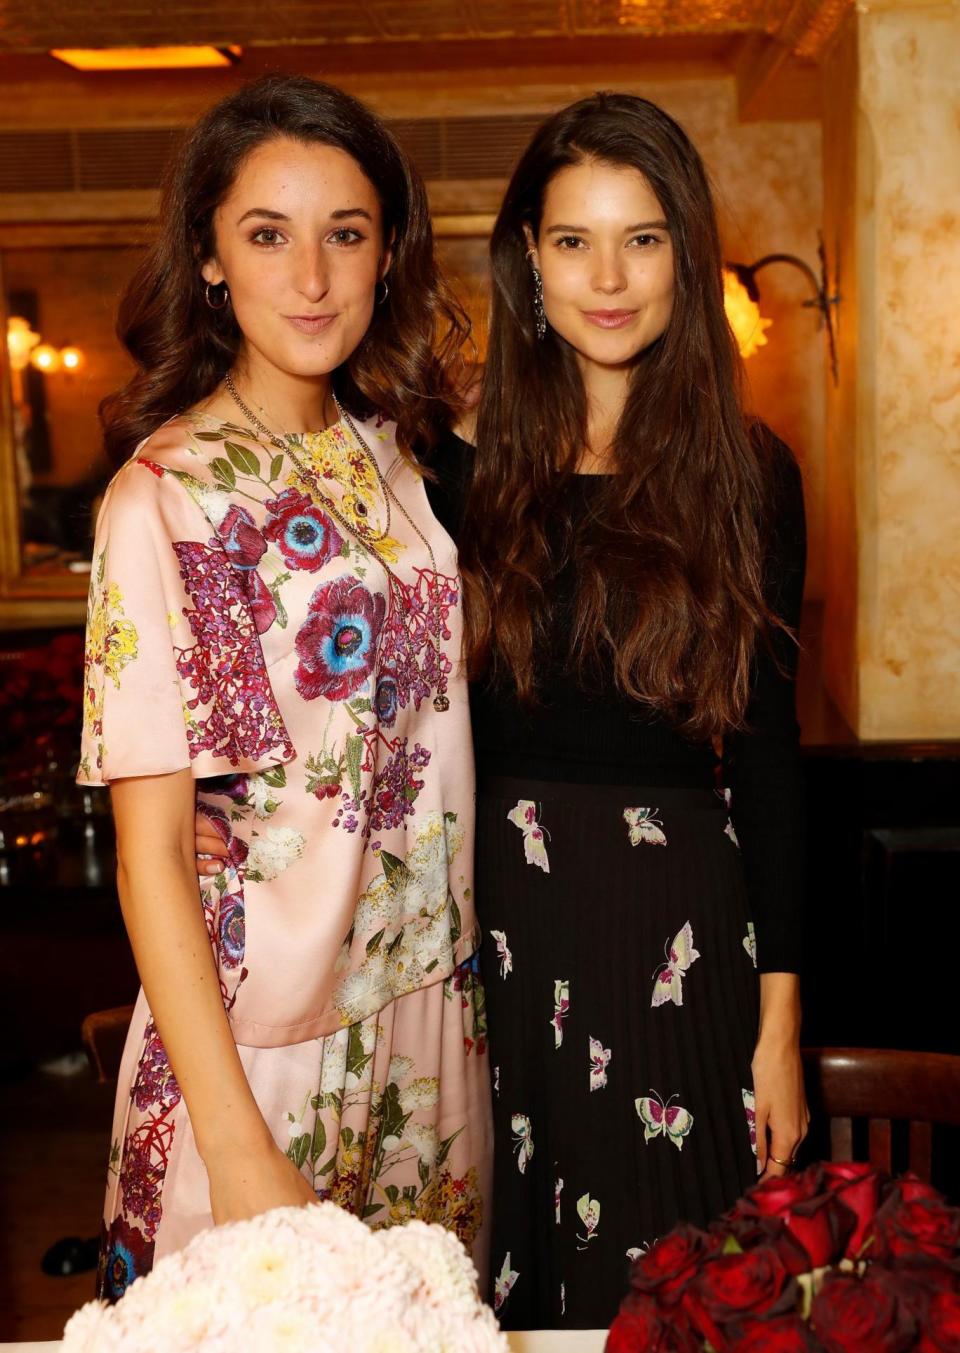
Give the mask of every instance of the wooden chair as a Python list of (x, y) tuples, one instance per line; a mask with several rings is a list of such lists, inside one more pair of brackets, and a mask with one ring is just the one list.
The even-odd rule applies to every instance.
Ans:
[(99, 1083), (105, 1083), (117, 1079), (126, 1038), (134, 1008), (133, 1004), (95, 1012), (85, 1016), (81, 1030), (83, 1042)]
[(811, 1048), (803, 1051), (808, 1094), (812, 1114), (818, 1110), (830, 1119), (831, 1158), (836, 1161), (853, 1159), (853, 1119), (867, 1118), (869, 1162), (883, 1171), (891, 1171), (893, 1121), (909, 1122), (908, 1169), (930, 1182), (933, 1124), (960, 1127), (960, 1057), (945, 1054), (876, 1049), (840, 1048)]

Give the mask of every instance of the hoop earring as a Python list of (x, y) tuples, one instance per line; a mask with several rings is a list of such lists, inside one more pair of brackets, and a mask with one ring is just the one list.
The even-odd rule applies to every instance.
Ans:
[(533, 306), (537, 339), (542, 341), (546, 333), (547, 324), (543, 302), (543, 289), (541, 273), (531, 261), (534, 285)]
[(389, 294), (389, 287), (385, 278), (380, 280), (383, 287), (383, 293), (381, 297), (375, 301), (377, 305), (383, 305), (386, 301)]
[[(225, 282), (218, 284), (211, 284), (208, 282), (205, 286), (205, 300), (208, 307), (214, 311), (222, 311), (226, 306), (229, 299), (229, 291)], [(212, 286), (218, 287), (222, 286), (223, 290), (222, 298), (219, 304), (215, 304), (211, 299), (211, 290)]]

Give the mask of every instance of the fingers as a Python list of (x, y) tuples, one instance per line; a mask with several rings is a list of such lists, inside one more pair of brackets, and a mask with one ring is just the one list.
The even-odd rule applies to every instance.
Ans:
[(768, 1143), (767, 1138), (769, 1114), (769, 1106), (757, 1102), (755, 1112), (755, 1130), (758, 1168), (759, 1174), (765, 1174), (768, 1163)]
[[(781, 1128), (773, 1126), (768, 1119), (769, 1141), (765, 1143), (765, 1163), (763, 1170), (763, 1177), (779, 1177), (787, 1173), (794, 1164), (797, 1152), (807, 1134), (809, 1115), (804, 1112), (804, 1118), (792, 1129), (785, 1131)], [(758, 1160), (760, 1148), (759, 1135), (758, 1135)]]
[(226, 859), (223, 840), (215, 833), (198, 829), (195, 834), (195, 849), (197, 857), (197, 871), (199, 876), (203, 877), (212, 876), (222, 872), (226, 864)]

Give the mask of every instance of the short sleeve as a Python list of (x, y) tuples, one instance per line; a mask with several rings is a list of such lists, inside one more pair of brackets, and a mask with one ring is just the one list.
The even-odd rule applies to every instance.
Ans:
[(109, 487), (98, 520), (88, 605), (84, 684), (84, 723), (78, 782), (99, 786), (117, 779), (171, 773), (190, 767), (195, 778), (254, 771), (293, 759), (294, 751), (270, 684), (248, 595), (250, 575), (232, 565), (205, 513), (174, 472), (136, 458), (123, 467)]

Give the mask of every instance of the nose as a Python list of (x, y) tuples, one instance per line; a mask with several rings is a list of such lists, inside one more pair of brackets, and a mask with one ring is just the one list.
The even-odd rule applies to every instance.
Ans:
[(599, 249), (595, 255), (595, 267), (592, 283), (595, 290), (605, 295), (613, 295), (626, 289), (627, 281), (624, 261), (621, 249)]
[(322, 242), (306, 244), (296, 258), (295, 287), (304, 299), (312, 303), (318, 302), (327, 294), (330, 284), (330, 274)]

